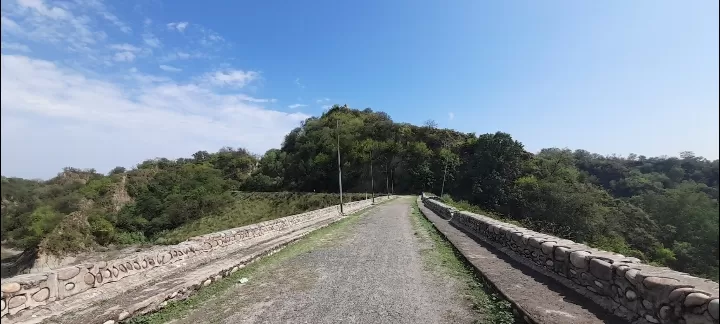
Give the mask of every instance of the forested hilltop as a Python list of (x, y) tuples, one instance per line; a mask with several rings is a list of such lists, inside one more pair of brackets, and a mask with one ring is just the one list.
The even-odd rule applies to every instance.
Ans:
[[(604, 156), (581, 150), (545, 149), (533, 155), (507, 133), (478, 135), (437, 128), (431, 121), (422, 126), (393, 122), (386, 113), (335, 106), (320, 117), (309, 118), (286, 136), (282, 146), (257, 157), (242, 149), (225, 148), (216, 153), (196, 152), (191, 158), (146, 160), (130, 171), (119, 167), (104, 176), (92, 170), (66, 169), (48, 182), (2, 177), (2, 238), (5, 243), (31, 249), (46, 242), (80, 241), (85, 243), (66, 247), (65, 251), (91, 246), (144, 242), (169, 243), (173, 235), (213, 217), (233, 217), (238, 199), (232, 191), (338, 192), (337, 137), (339, 133), (344, 190), (350, 192), (370, 192), (373, 178), (375, 191), (418, 194), (422, 191), (448, 194), (450, 199), (473, 205), (489, 214), (538, 230), (709, 278), (718, 279), (718, 222), (720, 215), (718, 200), (719, 160), (711, 161), (684, 151), (679, 157)], [(330, 204), (330, 198), (316, 205)], [(443, 187), (444, 170), (448, 173)]]

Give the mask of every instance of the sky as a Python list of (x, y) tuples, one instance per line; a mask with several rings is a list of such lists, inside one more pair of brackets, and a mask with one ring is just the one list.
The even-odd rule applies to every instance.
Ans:
[(395, 121), (419, 124), (432, 118), (441, 127), (479, 134), (506, 131), (533, 153), (548, 147), (582, 149), (601, 154), (677, 155), (682, 151), (693, 151), (697, 155), (717, 160), (719, 153), (718, 1), (427, 1), (423, 0), (309, 1), (17, 0), (2, 0), (1, 165), (3, 176), (48, 179), (65, 167), (92, 168), (104, 173), (116, 166), (131, 167), (147, 159), (188, 157), (199, 149), (213, 152), (225, 146), (242, 147), (258, 154), (281, 145), (284, 135), (310, 116), (320, 116), (332, 103), (387, 112)]

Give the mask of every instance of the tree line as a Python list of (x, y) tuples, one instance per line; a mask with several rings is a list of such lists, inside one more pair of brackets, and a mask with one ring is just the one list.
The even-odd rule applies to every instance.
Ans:
[[(711, 161), (684, 151), (679, 157), (605, 156), (585, 151), (551, 148), (532, 154), (508, 134), (500, 132), (480, 135), (439, 128), (431, 121), (422, 126), (394, 122), (386, 113), (368, 109), (358, 110), (336, 105), (321, 116), (309, 118), (286, 135), (281, 147), (257, 157), (242, 149), (225, 148), (215, 153), (200, 151), (185, 159), (155, 159), (146, 161), (131, 170), (117, 168), (105, 176), (90, 170), (65, 170), (58, 177), (42, 182), (2, 177), (2, 236), (24, 246), (36, 245), (62, 221), (82, 209), (90, 225), (85, 236), (101, 244), (152, 238), (183, 225), (217, 213), (233, 203), (232, 191), (338, 192), (337, 150), (339, 137), (344, 191), (417, 194), (423, 191), (446, 194), (451, 199), (475, 206), (486, 213), (530, 228), (639, 258), (649, 262), (718, 280), (718, 160)], [(113, 231), (112, 239), (102, 235)]]

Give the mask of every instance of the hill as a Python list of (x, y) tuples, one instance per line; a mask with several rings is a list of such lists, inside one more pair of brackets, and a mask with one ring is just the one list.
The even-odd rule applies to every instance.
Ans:
[[(43, 246), (43, 242), (84, 242), (75, 247), (62, 247), (62, 243), (46, 245), (53, 250), (71, 250), (103, 245), (180, 240), (192, 228), (217, 228), (199, 225), (212, 219), (228, 219), (233, 205), (232, 191), (337, 192), (337, 137), (342, 154), (343, 188), (349, 192), (374, 192), (418, 193), (422, 191), (441, 192), (491, 214), (521, 223), (532, 228), (705, 277), (718, 279), (718, 178), (718, 160), (711, 161), (684, 151), (679, 157), (603, 156), (585, 151), (550, 148), (533, 155), (509, 134), (501, 133), (477, 135), (436, 128), (431, 122), (424, 126), (396, 123), (386, 113), (335, 106), (319, 117), (309, 118), (287, 135), (281, 147), (256, 157), (242, 149), (225, 148), (216, 153), (197, 152), (190, 158), (174, 160), (158, 159), (145, 161), (132, 170), (117, 168), (105, 176), (90, 170), (66, 169), (55, 178), (45, 182), (2, 177), (2, 238), (9, 243), (26, 248)], [(69, 232), (75, 235), (72, 240), (65, 239)]]

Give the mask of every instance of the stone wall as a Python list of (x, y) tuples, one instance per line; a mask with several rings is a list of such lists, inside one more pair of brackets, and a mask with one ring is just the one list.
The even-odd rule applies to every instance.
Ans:
[(453, 224), (485, 242), (489, 243), (517, 261), (542, 273), (587, 297), (610, 312), (637, 324), (654, 323), (718, 324), (718, 303), (719, 289), (718, 283), (695, 277), (663, 267), (657, 267), (643, 264), (638, 259), (592, 248), (582, 244), (526, 229), (485, 216), (458, 210), (423, 194), (421, 198), (426, 207)]
[[(196, 237), (173, 246), (159, 246), (151, 250), (126, 258), (80, 264), (40, 273), (21, 275), (2, 280), (0, 300), (1, 316), (12, 315), (60, 300), (68, 298), (85, 291), (116, 282), (124, 278), (133, 276), (180, 261), (203, 257), (212, 251), (260, 237), (272, 237), (274, 233), (291, 226), (300, 226), (305, 223), (312, 224), (320, 221), (339, 217), (339, 204), (330, 207), (241, 227)], [(345, 214), (349, 214), (372, 205), (370, 199), (343, 204)], [(376, 203), (391, 198), (384, 196), (375, 198)]]

